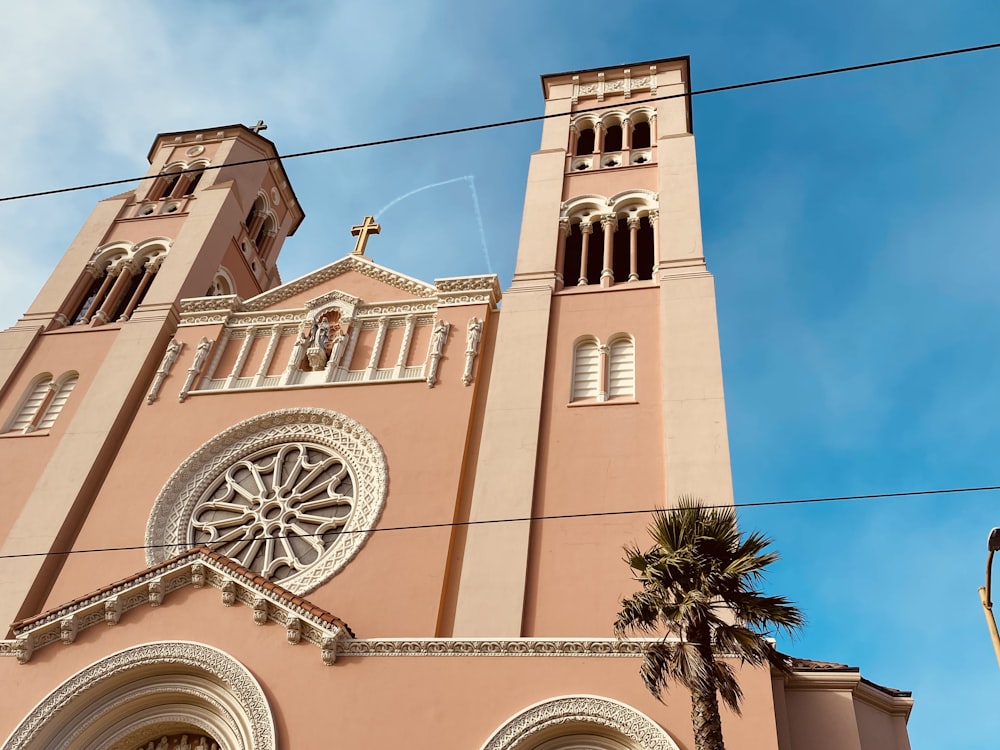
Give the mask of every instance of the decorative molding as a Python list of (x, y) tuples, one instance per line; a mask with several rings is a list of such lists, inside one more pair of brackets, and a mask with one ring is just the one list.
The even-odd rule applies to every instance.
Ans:
[[(176, 712), (178, 705), (185, 704), (215, 717), (227, 727), (241, 750), (276, 750), (276, 730), (271, 710), (262, 687), (248, 670), (231, 656), (217, 649), (193, 642), (174, 641), (138, 645), (111, 655), (82, 670), (64, 682), (38, 704), (18, 726), (3, 745), (3, 750), (63, 749), (81, 746), (82, 735), (118, 729), (126, 722), (132, 732), (142, 729), (133, 720), (119, 718), (121, 705), (129, 701), (150, 703), (155, 710), (147, 713), (150, 725), (162, 720), (163, 713)], [(165, 708), (159, 716), (155, 709), (158, 705)]]
[(171, 475), (153, 506), (146, 530), (147, 560), (151, 566), (185, 551), (192, 543), (189, 534), (194, 513), (208, 491), (219, 482), (229, 467), (268, 448), (299, 442), (328, 449), (342, 459), (354, 482), (354, 506), (336, 541), (328, 546), (312, 565), (282, 580), (281, 585), (297, 594), (305, 594), (331, 578), (353, 558), (368, 539), (382, 512), (388, 488), (388, 470), (383, 451), (375, 437), (357, 421), (336, 412), (315, 408), (275, 410), (240, 422), (202, 445)]
[(498, 277), (492, 274), (488, 275), (443, 278), (434, 280), (438, 295), (438, 305), (442, 307), (475, 304), (488, 304), (491, 309), (495, 308), (502, 295), (500, 289)]
[[(648, 640), (589, 639), (549, 639), (539, 638), (481, 639), (401, 638), (397, 639), (356, 639), (344, 641), (339, 652), (340, 656), (392, 657), (399, 656), (458, 656), (605, 657), (643, 657)], [(650, 639), (656, 642), (660, 639)]]
[(263, 293), (244, 302), (244, 309), (248, 311), (259, 311), (313, 288), (322, 283), (352, 271), (361, 274), (418, 297), (433, 297), (435, 293), (434, 286), (383, 267), (368, 259), (363, 259), (353, 255), (349, 255), (337, 261), (276, 288)]
[(307, 301), (304, 305), (306, 310), (317, 310), (329, 306), (342, 310), (347, 309), (344, 313), (349, 316), (353, 313), (353, 308), (363, 304), (363, 300), (360, 298), (339, 290), (334, 290)]
[(197, 549), (188, 554), (101, 591), (39, 616), (14, 625), (15, 638), (0, 642), (0, 656), (12, 656), (26, 664), (39, 649), (56, 642), (71, 644), (83, 630), (105, 623), (109, 626), (119, 625), (123, 614), (143, 605), (160, 606), (165, 594), (189, 586), (202, 589), (206, 583), (222, 592), (220, 600), (227, 608), (239, 602), (252, 609), (251, 621), (258, 625), (274, 622), (287, 627), (289, 622), (296, 621), (299, 638), (321, 647), (328, 639), (334, 639), (339, 651), (342, 643), (354, 637), (348, 626), (335, 618), (306, 601), (294, 602), (295, 597), (283, 587), (276, 588), (264, 579), (239, 566), (223, 564), (223, 556)]
[(550, 737), (557, 732), (571, 733), (590, 730), (610, 731), (633, 746), (645, 750), (679, 750), (678, 745), (662, 727), (640, 711), (616, 700), (592, 695), (573, 695), (547, 700), (530, 707), (512, 717), (487, 740), (482, 750), (526, 750), (544, 737)]

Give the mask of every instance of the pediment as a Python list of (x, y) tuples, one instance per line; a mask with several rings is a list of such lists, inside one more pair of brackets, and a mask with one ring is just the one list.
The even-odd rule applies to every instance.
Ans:
[(279, 307), (302, 307), (307, 302), (335, 290), (329, 282), (336, 279), (336, 291), (363, 298), (369, 301), (394, 300), (413, 298), (432, 299), (437, 293), (435, 286), (389, 269), (361, 256), (349, 255), (337, 261), (247, 300), (242, 303), (242, 310), (252, 312)]
[(0, 656), (13, 656), (25, 664), (37, 650), (53, 643), (71, 644), (81, 630), (103, 624), (117, 626), (131, 609), (144, 606), (158, 607), (172, 593), (186, 587), (198, 589), (213, 588), (221, 592), (220, 603), (227, 607), (242, 604), (252, 610), (252, 617), (245, 619), (248, 625), (276, 622), (284, 626), (286, 640), (290, 643), (306, 641), (321, 647), (324, 664), (333, 664), (340, 643), (354, 638), (354, 634), (345, 622), (307, 600), (260, 576), (229, 558), (205, 547), (197, 547), (187, 552), (85, 596), (13, 625), (14, 639), (0, 641)]

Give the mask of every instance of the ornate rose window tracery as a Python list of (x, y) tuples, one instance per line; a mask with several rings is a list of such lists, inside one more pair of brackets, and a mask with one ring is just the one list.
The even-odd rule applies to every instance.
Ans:
[(320, 409), (289, 409), (268, 413), (242, 422), (211, 439), (189, 457), (168, 480), (154, 505), (147, 527), (147, 562), (156, 564), (202, 543), (299, 595), (307, 593), (337, 573), (360, 550), (378, 519), (385, 501), (388, 478), (384, 455), (376, 439), (358, 422), (338, 413)]

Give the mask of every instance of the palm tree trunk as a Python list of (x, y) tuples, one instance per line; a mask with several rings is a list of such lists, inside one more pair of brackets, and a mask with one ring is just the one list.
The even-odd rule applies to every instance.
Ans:
[(691, 716), (696, 750), (725, 750), (719, 710), (717, 689), (714, 672), (711, 668), (714, 662), (714, 655), (711, 643), (711, 631), (707, 623), (699, 623), (693, 629), (692, 635), (706, 669), (707, 674), (703, 690), (696, 687), (691, 689), (692, 711)]
[(713, 689), (711, 693), (694, 690), (691, 693), (692, 706), (691, 717), (694, 734), (695, 750), (725, 750), (721, 726), (717, 694)]

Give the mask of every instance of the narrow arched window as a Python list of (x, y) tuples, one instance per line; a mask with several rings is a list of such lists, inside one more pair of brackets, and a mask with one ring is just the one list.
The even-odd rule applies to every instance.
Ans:
[(42, 407), (47, 397), (50, 393), (53, 380), (51, 374), (45, 373), (36, 378), (29, 387), (16, 411), (8, 421), (5, 432), (29, 432), (33, 430)]
[(650, 220), (647, 216), (641, 218), (637, 238), (637, 260), (636, 269), (640, 280), (652, 280), (655, 263), (654, 234)]
[(195, 168), (199, 171), (191, 171), (185, 173), (185, 179), (181, 185), (179, 191), (179, 197), (186, 197), (192, 195), (201, 179), (204, 173), (201, 166)]
[(650, 124), (648, 121), (636, 122), (633, 127), (631, 139), (631, 149), (649, 148), (651, 144), (651, 133)]
[(608, 352), (608, 398), (635, 397), (635, 353), (633, 340), (628, 337), (619, 337), (610, 342)]
[(176, 170), (175, 172), (164, 174), (157, 178), (148, 196), (148, 200), (158, 200), (170, 196), (177, 185), (182, 173)]
[(584, 339), (577, 343), (574, 350), (571, 395), (572, 401), (597, 397), (600, 389), (600, 355), (597, 341), (593, 339)]
[(591, 126), (580, 130), (577, 141), (576, 156), (591, 155), (594, 151), (596, 142), (595, 131)]
[(562, 273), (564, 286), (573, 286), (577, 284), (580, 277), (582, 244), (582, 235), (580, 223), (573, 223), (570, 227), (570, 231), (567, 237), (564, 252)]
[(52, 427), (62, 410), (78, 380), (78, 372), (69, 372), (60, 377), (53, 390), (53, 395), (44, 409), (37, 417), (37, 429), (48, 429)]
[(622, 151), (623, 138), (622, 127), (619, 125), (612, 125), (607, 128), (605, 135), (603, 151), (606, 153)]

